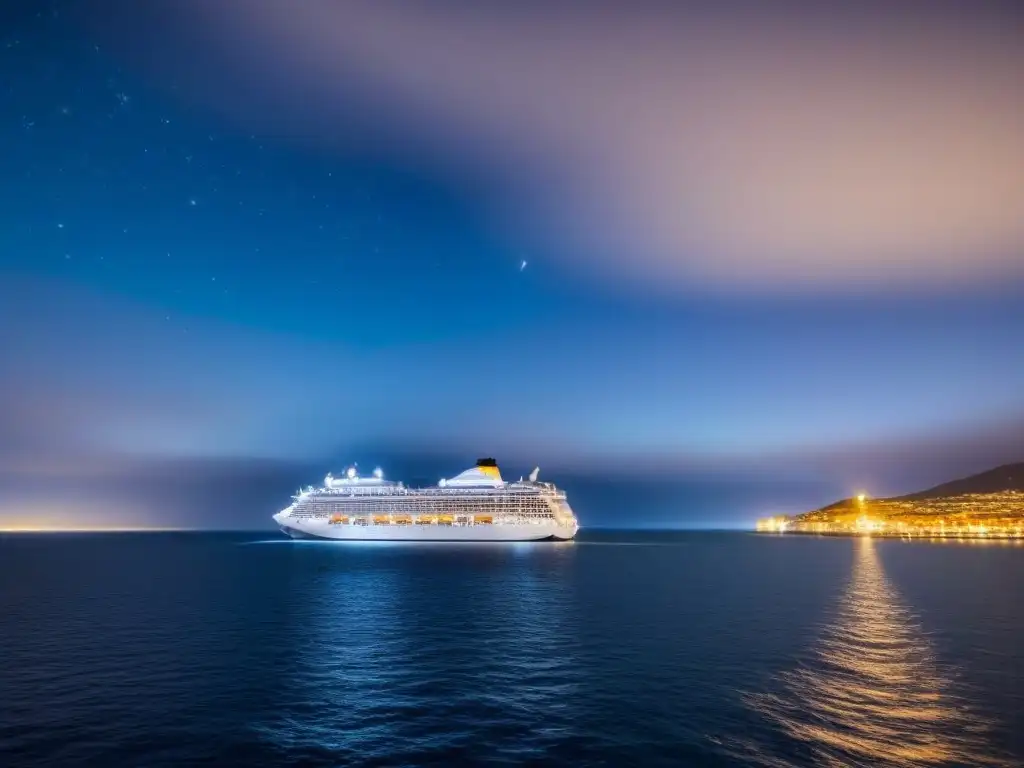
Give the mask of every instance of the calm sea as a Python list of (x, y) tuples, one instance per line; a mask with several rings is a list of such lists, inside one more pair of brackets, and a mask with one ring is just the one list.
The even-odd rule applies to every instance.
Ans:
[(1024, 761), (1024, 546), (776, 537), (729, 533), (585, 533), (574, 543), (455, 545), (301, 543), (258, 534), (8, 535), (0, 539), (0, 766), (302, 765), (431, 765), (487, 764), (648, 766), (667, 765), (1021, 765)]

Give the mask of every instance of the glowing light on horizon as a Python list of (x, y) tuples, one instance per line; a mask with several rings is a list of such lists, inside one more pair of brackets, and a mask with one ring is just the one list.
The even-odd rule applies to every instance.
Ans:
[(120, 533), (143, 532), (186, 532), (204, 530), (195, 528), (161, 527), (109, 526), (98, 525), (92, 526), (72, 526), (68, 527), (49, 525), (27, 524), (25, 525), (5, 526), (0, 529), (0, 534), (19, 533)]

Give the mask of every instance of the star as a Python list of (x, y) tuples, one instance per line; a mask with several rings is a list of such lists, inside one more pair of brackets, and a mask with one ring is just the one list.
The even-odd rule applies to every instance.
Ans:
[(519, 269), (520, 272), (524, 271), (527, 266), (527, 261), (522, 259)]
[(193, 199), (189, 199), (189, 205), (193, 207), (194, 207), (198, 204), (197, 203), (196, 199), (192, 198)]

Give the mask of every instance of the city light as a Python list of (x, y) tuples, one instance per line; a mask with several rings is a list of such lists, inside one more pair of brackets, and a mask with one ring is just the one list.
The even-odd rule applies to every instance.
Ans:
[(968, 494), (928, 499), (868, 499), (867, 494), (859, 494), (847, 503), (812, 512), (790, 516), (775, 516), (757, 521), (756, 531), (763, 532), (834, 535), (860, 535), (892, 537), (1024, 539), (1024, 494), (1013, 490), (988, 494)]

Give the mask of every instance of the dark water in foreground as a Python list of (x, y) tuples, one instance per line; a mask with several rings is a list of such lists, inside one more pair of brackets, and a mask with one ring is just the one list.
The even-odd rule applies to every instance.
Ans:
[(632, 766), (679, 765), (1021, 765), (1024, 751), (1024, 547), (703, 533), (590, 533), (571, 544), (455, 545), (296, 543), (247, 534), (8, 535), (0, 538), (0, 765), (356, 765), (554, 764)]

